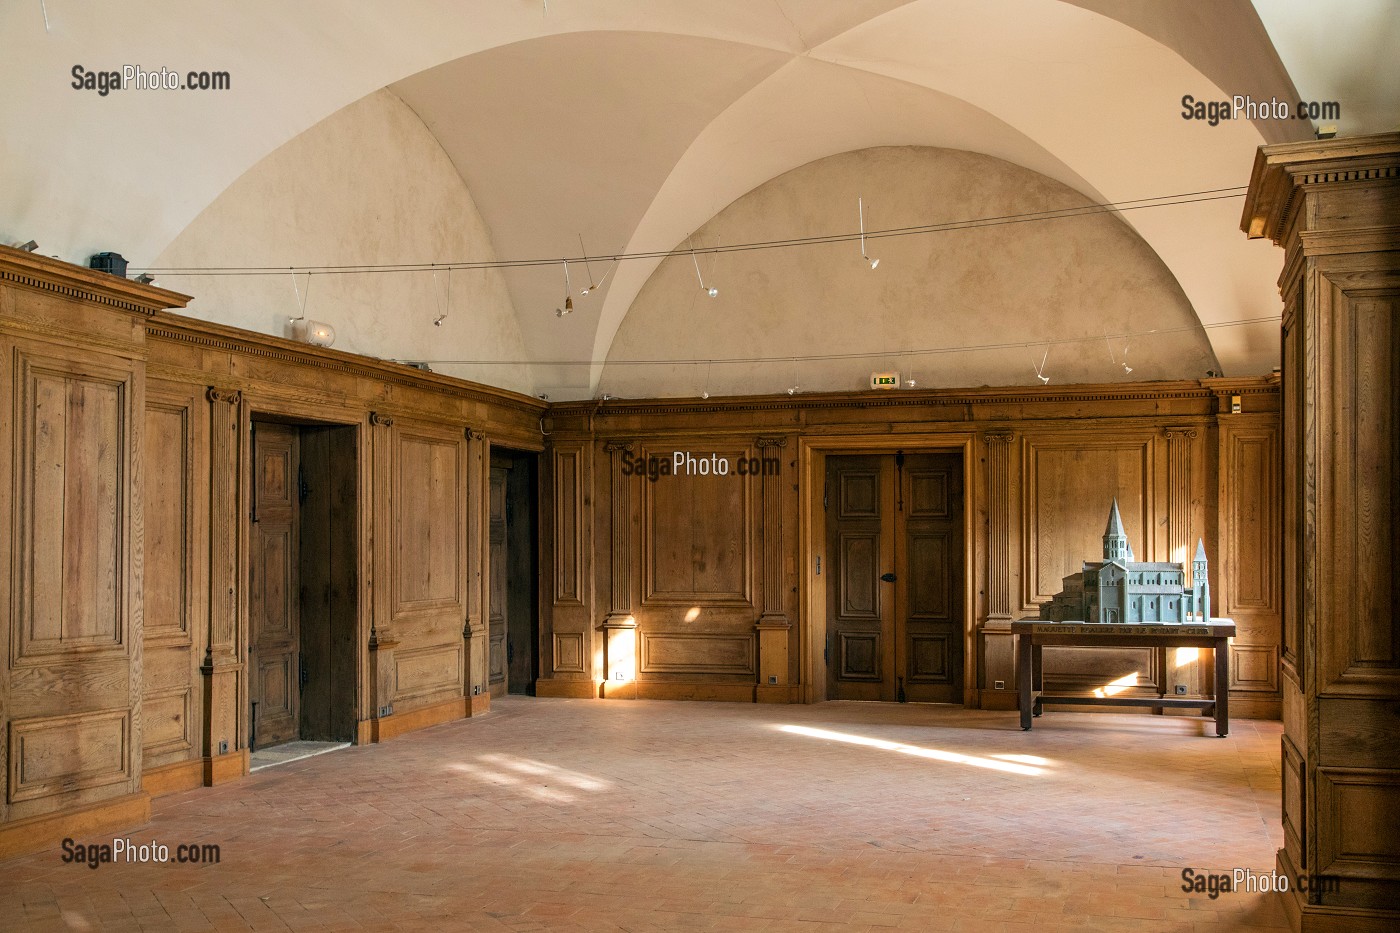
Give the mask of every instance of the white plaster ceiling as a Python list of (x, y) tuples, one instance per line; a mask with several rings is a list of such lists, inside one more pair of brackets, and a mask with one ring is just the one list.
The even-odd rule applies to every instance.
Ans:
[[(436, 135), (472, 193), (502, 259), (577, 255), (580, 232), (594, 254), (675, 248), (732, 200), (786, 170), (838, 152), (881, 145), (930, 145), (988, 153), (1050, 176), (1095, 200), (1122, 200), (1245, 184), (1257, 145), (1312, 135), (1306, 123), (1199, 123), (1180, 119), (1181, 95), (1215, 100), (1236, 93), (1297, 95), (1249, 0), (1147, 4), (1130, 0), (552, 0), (409, 0), (393, 4), (323, 0), (190, 4), (181, 0), (140, 0), (98, 17), (79, 0), (13, 0), (0, 8), (0, 129), (0, 240), (38, 239), (43, 252), (78, 261), (99, 249), (119, 249), (138, 267), (156, 257), (219, 193), (276, 147), (359, 98), (388, 85)], [(1277, 314), (1278, 255), (1238, 233), (1239, 199), (1121, 215), (1165, 261), (1205, 324)], [(623, 263), (602, 296), (589, 296), (568, 319), (553, 317), (563, 287), (559, 268), (509, 273), (511, 295), (533, 360), (602, 360), (623, 317), (656, 263)], [(218, 94), (126, 92), (103, 97), (69, 88), (71, 67), (116, 68), (125, 63), (230, 71), (235, 90)], [(1209, 335), (1226, 373), (1263, 372), (1277, 360), (1277, 327), (1214, 328)], [(572, 395), (590, 394), (599, 369), (539, 370), (535, 383)], [(444, 347), (447, 357), (470, 358), (470, 347)]]

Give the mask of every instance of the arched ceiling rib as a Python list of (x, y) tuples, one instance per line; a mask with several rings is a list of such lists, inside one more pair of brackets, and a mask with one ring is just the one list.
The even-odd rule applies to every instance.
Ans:
[[(1124, 0), (711, 0), (565, 0), (469, 4), (430, 0), (385, 6), (265, 0), (197, 7), (174, 0), (149, 0), (119, 19), (84, 18), (79, 7), (49, 0), (53, 32), (45, 35), (37, 5), (9, 4), (0, 14), (0, 30), (8, 39), (0, 78), (27, 91), (0, 99), (0, 120), (8, 131), (0, 144), (0, 236), (37, 238), (48, 251), (77, 260), (98, 249), (120, 249), (138, 265), (151, 260), (231, 181), (282, 142), (358, 98), (389, 84), (434, 129), (480, 205), (501, 256), (572, 254), (582, 232), (593, 251), (671, 248), (733, 199), (780, 172), (839, 150), (913, 143), (983, 151), (1037, 170), (1096, 199), (1134, 198), (1245, 183), (1254, 147), (1280, 133), (1295, 138), (1311, 129), (1181, 121), (1179, 97), (1225, 94), (1209, 76), (1250, 74), (1259, 92), (1293, 93), (1246, 1), (1231, 0), (1211, 22), (1221, 38), (1202, 41), (1194, 5), (1151, 6)], [(1123, 215), (1168, 264), (1206, 323), (1275, 312), (1275, 256), (1235, 232), (1236, 201)], [(589, 356), (601, 360), (646, 271), (638, 266), (619, 270), (605, 301), (560, 322), (549, 313), (562, 296), (559, 274), (519, 273), (513, 299), (536, 359)], [(230, 71), (235, 89), (218, 95), (122, 92), (105, 97), (67, 87), (69, 67), (115, 68), (124, 62)], [(1224, 329), (1211, 333), (1227, 372), (1258, 370), (1272, 360), (1276, 335)], [(585, 394), (592, 379), (560, 376)]]

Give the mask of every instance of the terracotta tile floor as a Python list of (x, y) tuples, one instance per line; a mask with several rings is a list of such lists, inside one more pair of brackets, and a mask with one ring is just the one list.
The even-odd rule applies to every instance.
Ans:
[(1229, 739), (1217, 740), (1198, 719), (1074, 712), (1048, 713), (1029, 734), (1016, 728), (1016, 714), (924, 706), (833, 703), (805, 706), (508, 698), (485, 717), (443, 725), (378, 746), (352, 748), (262, 771), (238, 783), (158, 799), (151, 824), (128, 834), (133, 841), (218, 843), (218, 865), (63, 865), (58, 849), (0, 864), (0, 929), (147, 930), (735, 930), (1194, 931), (1285, 929), (1281, 907), (1270, 897), (1229, 892), (1216, 899), (1181, 892), (1181, 870), (1270, 869), (1279, 843), (1279, 724), (1238, 720)]

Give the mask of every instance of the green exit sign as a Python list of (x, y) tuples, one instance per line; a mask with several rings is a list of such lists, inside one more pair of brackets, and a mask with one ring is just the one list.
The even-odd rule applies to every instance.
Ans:
[(898, 388), (900, 380), (899, 374), (897, 373), (871, 373), (870, 387), (873, 389), (894, 389)]

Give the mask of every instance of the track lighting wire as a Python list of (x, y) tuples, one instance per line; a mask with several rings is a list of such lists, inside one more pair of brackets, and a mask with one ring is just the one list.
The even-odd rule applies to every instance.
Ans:
[[(477, 269), (516, 269), (552, 266), (563, 261), (581, 262), (586, 258), (613, 262), (680, 257), (697, 253), (710, 254), (732, 253), (859, 241), (865, 239), (924, 235), (1023, 223), (1068, 219), (1083, 216), (1210, 202), (1244, 197), (1248, 186), (1232, 186), (1183, 193), (1113, 202), (1096, 203), (1074, 207), (924, 224), (871, 231), (808, 236), (703, 247), (644, 251), (587, 257), (556, 257), (510, 260), (459, 261), (444, 263), (423, 263), (338, 265), (316, 265), (293, 267), (295, 271), (325, 274), (377, 274), (427, 271), (434, 268)], [(175, 267), (148, 267), (138, 270), (169, 276), (251, 276), (281, 274), (290, 271), (288, 266), (179, 266)]]
[(1252, 318), (1106, 335), (1101, 334), (1026, 341), (1016, 341), (920, 349), (857, 351), (801, 356), (735, 357), (730, 358), (565, 360), (561, 359), (547, 360), (456, 359), (412, 360), (437, 365), (531, 365), (535, 366), (658, 365), (726, 365), (836, 361), (890, 357), (899, 358), (941, 354), (1045, 348), (1047, 358), (1050, 347), (1094, 342), (1105, 339), (1137, 339), (1231, 327), (1280, 323), (1277, 315)]

